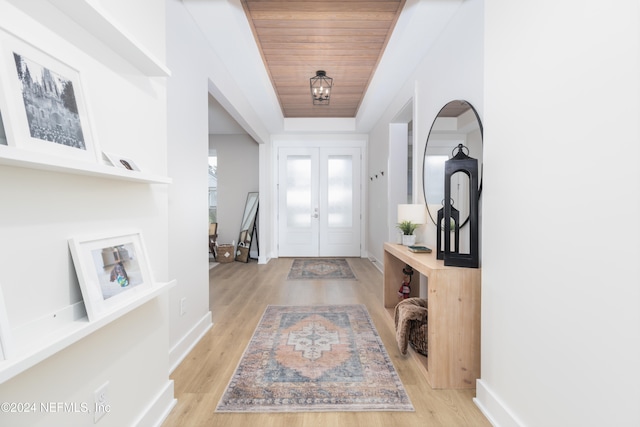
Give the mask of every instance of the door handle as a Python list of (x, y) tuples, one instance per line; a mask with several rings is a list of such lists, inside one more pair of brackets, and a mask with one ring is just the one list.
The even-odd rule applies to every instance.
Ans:
[(313, 213), (311, 215), (312, 218), (319, 218), (318, 209), (319, 208), (315, 208)]

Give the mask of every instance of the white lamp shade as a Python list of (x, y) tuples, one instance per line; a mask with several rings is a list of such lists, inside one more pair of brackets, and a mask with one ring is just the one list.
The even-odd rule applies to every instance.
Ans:
[(427, 216), (426, 207), (424, 204), (399, 204), (397, 210), (398, 222), (409, 221), (415, 224), (425, 224), (427, 220)]

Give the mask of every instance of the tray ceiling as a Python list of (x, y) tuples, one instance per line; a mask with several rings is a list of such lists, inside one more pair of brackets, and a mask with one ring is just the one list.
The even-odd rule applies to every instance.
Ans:
[[(406, 0), (358, 1), (349, 0), (311, 1), (258, 0), (242, 0), (242, 4), (264, 63), (285, 118), (316, 117), (355, 117)], [(313, 105), (310, 94), (309, 79), (315, 75), (317, 70), (323, 70), (334, 79), (329, 105)]]

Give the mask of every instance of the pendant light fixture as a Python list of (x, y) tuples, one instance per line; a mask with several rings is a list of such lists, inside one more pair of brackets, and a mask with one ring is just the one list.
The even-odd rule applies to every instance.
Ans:
[(315, 77), (310, 78), (310, 87), (313, 105), (329, 105), (330, 99), (330, 95), (333, 83), (333, 78), (326, 76), (326, 72), (323, 70), (318, 70)]

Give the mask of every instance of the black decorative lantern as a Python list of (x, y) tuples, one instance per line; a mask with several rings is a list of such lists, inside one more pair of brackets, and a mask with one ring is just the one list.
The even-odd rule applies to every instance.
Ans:
[(326, 72), (322, 70), (318, 70), (315, 77), (310, 78), (310, 89), (313, 102), (313, 105), (329, 105), (331, 92), (333, 81), (331, 77), (326, 76)]
[[(479, 196), (478, 173), (478, 161), (464, 153), (467, 148), (460, 143), (454, 156), (445, 162), (444, 181), (444, 197), (445, 201), (443, 209), (444, 235), (444, 245), (443, 256), (445, 265), (475, 268), (479, 268)], [(451, 195), (451, 188), (452, 176), (457, 173), (463, 173), (469, 177), (469, 187), (468, 191), (469, 197), (469, 253), (463, 253), (458, 246), (459, 240), (455, 245), (455, 251), (451, 251), (451, 224), (454, 219), (454, 231), (459, 230), (459, 223), (454, 216)]]
[(453, 227), (454, 237), (454, 249), (451, 248), (450, 244), (448, 248), (443, 247), (444, 242), (442, 237), (444, 226), (443, 227), (444, 207), (438, 210), (437, 215), (437, 259), (444, 260), (444, 252), (455, 253), (459, 252), (460, 230), (459, 211), (453, 207), (453, 201), (451, 201), (450, 227)]

